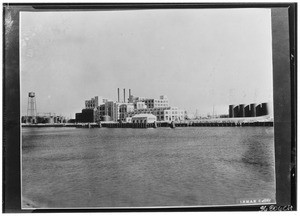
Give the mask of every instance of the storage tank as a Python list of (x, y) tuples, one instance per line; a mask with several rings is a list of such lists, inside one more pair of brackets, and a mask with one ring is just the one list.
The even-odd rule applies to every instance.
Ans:
[(252, 106), (248, 105), (244, 108), (245, 113), (245, 117), (251, 117), (251, 107)]
[(245, 104), (240, 104), (239, 106), (238, 117), (245, 117), (245, 109), (244, 111), (245, 107)]
[(256, 112), (256, 108), (257, 104), (255, 103), (251, 103), (253, 104), (250, 104), (251, 113), (251, 117), (256, 117), (257, 116)]
[(259, 104), (257, 105), (255, 111), (256, 109), (256, 116), (262, 116), (262, 106), (263, 105)]
[(229, 105), (229, 118), (233, 118), (234, 116), (234, 106), (236, 105)]
[(33, 92), (29, 92), (28, 96), (31, 98), (35, 97), (35, 93)]
[(239, 106), (238, 105), (234, 105), (234, 107), (233, 111), (234, 109), (233, 113), (233, 117), (238, 117), (239, 113)]
[(261, 108), (261, 113), (262, 117), (264, 115), (269, 115), (269, 104), (267, 103), (262, 103)]

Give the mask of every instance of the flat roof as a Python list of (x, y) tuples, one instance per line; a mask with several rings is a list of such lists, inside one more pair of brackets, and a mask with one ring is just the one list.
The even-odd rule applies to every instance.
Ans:
[(147, 113), (143, 114), (144, 113), (140, 114), (137, 114), (132, 117), (132, 118), (139, 117), (155, 117), (156, 119), (156, 116), (152, 114), (145, 114)]

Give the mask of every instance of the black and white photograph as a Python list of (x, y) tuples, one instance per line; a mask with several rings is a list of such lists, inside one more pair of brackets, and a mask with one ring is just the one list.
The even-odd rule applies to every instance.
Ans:
[(166, 10), (71, 12), (22, 12), (20, 18), (20, 30), (22, 129), (22, 208), (119, 207), (174, 207), (275, 203), (275, 185), (273, 111), (271, 18), (270, 9), (235, 9), (179, 10)]
[[(19, 79), (11, 79), (13, 73), (5, 73), (5, 119), (4, 123), (6, 136), (4, 146), (4, 187), (6, 191), (5, 200), (10, 200), (8, 191), (12, 191), (10, 181), (14, 175), (18, 183), (20, 211), (79, 209), (83, 210), (100, 209), (127, 209), (172, 209), (234, 207), (257, 207), (257, 210), (266, 211), (272, 206), (294, 210), (295, 206), (291, 205), (292, 196), (280, 198), (284, 192), (282, 184), (293, 181), (295, 170), (284, 171), (289, 164), (294, 165), (295, 146), (283, 143), (283, 133), (293, 135), (294, 123), (289, 120), (283, 121), (282, 117), (290, 115), (293, 102), (283, 103), (284, 99), (291, 100), (292, 94), (286, 97), (288, 91), (278, 87), (280, 75), (288, 66), (286, 57), (285, 46), (294, 38), (285, 38), (287, 13), (266, 7), (209, 7), (159, 6), (109, 6), (87, 9), (82, 5), (71, 7), (40, 4), (32, 7), (17, 8), (15, 14), (6, 7), (4, 44), (7, 54), (4, 60), (7, 72), (13, 70), (6, 65), (14, 63), (15, 58), (10, 51), (16, 48), (19, 61), (15, 65), (19, 74)], [(13, 106), (6, 98), (18, 92), (19, 105), (9, 113), (6, 109)], [(15, 173), (8, 174), (7, 166), (11, 167), (13, 154), (19, 158)], [(18, 130), (10, 124), (11, 115), (19, 106), (19, 115), (13, 117), (19, 122)], [(6, 144), (13, 141), (20, 144), (15, 152)], [(9, 91), (10, 80), (18, 83), (19, 87)], [(12, 128), (21, 134), (12, 140)], [(281, 78), (282, 82), (293, 89), (294, 85)], [(11, 39), (15, 34), (18, 41), (14, 47)], [(295, 187), (287, 185), (285, 192)]]

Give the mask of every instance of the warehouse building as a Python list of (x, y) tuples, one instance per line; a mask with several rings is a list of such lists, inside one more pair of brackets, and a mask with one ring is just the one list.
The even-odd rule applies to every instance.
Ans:
[(148, 123), (152, 123), (156, 122), (157, 119), (156, 116), (155, 116), (151, 114), (138, 114), (133, 116), (131, 121), (133, 122), (131, 123), (143, 123), (147, 124)]
[(96, 122), (96, 113), (94, 109), (82, 109), (82, 112), (80, 113), (76, 113), (75, 116), (75, 121), (78, 123), (91, 123)]
[(162, 107), (160, 108), (156, 108), (138, 109), (140, 110), (135, 109), (134, 111), (130, 112), (127, 113), (126, 117), (132, 117), (138, 114), (151, 114), (156, 116), (157, 117), (157, 121), (183, 121), (184, 119), (185, 114), (184, 110), (181, 110), (176, 107)]

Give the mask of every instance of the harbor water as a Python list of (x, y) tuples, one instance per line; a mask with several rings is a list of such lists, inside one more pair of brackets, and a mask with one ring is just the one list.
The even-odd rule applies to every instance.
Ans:
[(240, 204), (240, 200), (248, 199), (266, 199), (275, 200), (275, 170), (274, 147), (274, 127), (196, 127), (145, 129), (115, 128), (96, 128), (92, 129), (63, 127), (65, 128), (22, 128), (22, 207), (26, 208), (119, 207), (140, 207), (185, 206), (228, 205)]

